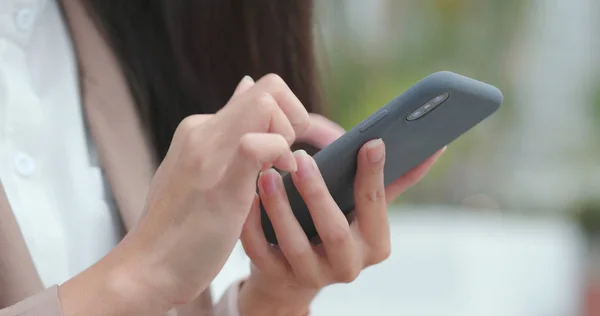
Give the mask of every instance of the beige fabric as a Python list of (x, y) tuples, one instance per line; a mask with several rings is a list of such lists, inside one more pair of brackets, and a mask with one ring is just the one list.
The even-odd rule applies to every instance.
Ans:
[(15, 218), (8, 203), (2, 186), (0, 182), (0, 307), (8, 306), (17, 302), (22, 299), (40, 291), (42, 288), (42, 283), (38, 275), (28, 251), (26, 245)]
[(58, 297), (58, 287), (55, 286), (28, 298), (8, 308), (0, 310), (0, 316), (17, 316), (15, 315), (24, 316), (62, 316), (61, 309)]
[[(147, 190), (156, 165), (135, 110), (134, 104), (123, 76), (112, 53), (86, 12), (79, 0), (62, 0), (63, 8), (71, 31), (79, 61), (82, 96), (88, 125), (98, 150), (102, 166), (105, 171), (122, 217), (127, 229), (132, 227), (143, 209)], [(62, 315), (56, 287), (44, 290), (0, 182), (0, 316), (58, 316)], [(214, 314), (209, 290), (193, 303), (179, 309), (171, 314), (179, 316), (206, 316)], [(228, 301), (226, 296), (219, 304), (219, 316), (236, 315), (237, 304)]]

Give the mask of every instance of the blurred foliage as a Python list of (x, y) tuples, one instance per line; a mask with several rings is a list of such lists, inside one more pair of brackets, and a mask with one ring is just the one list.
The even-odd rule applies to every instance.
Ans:
[(574, 214), (578, 223), (579, 223), (588, 237), (592, 238), (600, 236), (600, 197), (599, 199), (593, 200), (584, 201), (573, 210), (572, 214)]
[[(433, 0), (429, 1), (413, 0), (387, 0), (379, 22), (384, 26), (375, 29), (385, 34), (374, 34), (377, 44), (354, 33), (353, 23), (370, 23), (359, 20), (350, 20), (343, 7), (357, 1), (327, 1), (325, 9), (331, 34), (328, 38), (326, 64), (324, 73), (325, 95), (331, 116), (347, 129), (353, 126), (429, 74), (442, 70), (449, 70), (491, 83), (501, 88), (506, 98), (502, 110), (483, 126), (466, 134), (454, 143), (441, 160), (435, 166), (426, 179), (436, 179), (425, 182), (420, 186), (427, 186), (426, 190), (413, 189), (401, 197), (412, 202), (443, 203), (460, 203), (461, 198), (456, 198), (453, 183), (460, 181), (462, 165), (470, 163), (464, 157), (487, 161), (494, 156), (495, 144), (488, 142), (492, 135), (502, 135), (514, 121), (511, 98), (511, 87), (508, 76), (510, 72), (509, 61), (512, 47), (528, 1), (516, 0)], [(437, 191), (435, 198), (430, 195), (431, 190)]]
[[(505, 187), (495, 186), (508, 171), (502, 166), (511, 165), (501, 160), (506, 157), (512, 159), (515, 155), (507, 155), (505, 149), (518, 147), (513, 128), (526, 124), (527, 120), (516, 115), (527, 111), (517, 111), (513, 90), (515, 70), (524, 54), (530, 53), (522, 45), (522, 30), (531, 31), (531, 26), (525, 18), (533, 10), (539, 10), (528, 0), (364, 0), (330, 0), (317, 2), (323, 22), (327, 23), (323, 71), (325, 96), (330, 116), (346, 128), (350, 128), (429, 74), (442, 70), (454, 71), (495, 85), (503, 91), (505, 98), (501, 111), (453, 143), (423, 182), (402, 196), (404, 200), (413, 203), (443, 204), (478, 205), (495, 208), (515, 207), (503, 194)], [(598, 78), (596, 96), (592, 106), (600, 126), (600, 78)], [(592, 152), (600, 152), (591, 143), (585, 154), (594, 160)], [(357, 9), (348, 11), (348, 7), (359, 5)], [(372, 9), (378, 12), (374, 22)], [(582, 179), (591, 183), (598, 183), (591, 179)]]
[(596, 126), (600, 132), (600, 78), (599, 78), (595, 81), (597, 85), (594, 85), (598, 88), (596, 89), (593, 97), (592, 108), (595, 119), (597, 123)]
[[(519, 23), (524, 0), (475, 0), (389, 1), (385, 4), (389, 9), (382, 20), (387, 31), (383, 36), (382, 47), (365, 47), (361, 40), (348, 31), (350, 27), (340, 27), (339, 24), (357, 23), (339, 14), (328, 15), (338, 19), (338, 27), (333, 28), (335, 33), (328, 52), (329, 68), (326, 77), (326, 97), (336, 119), (345, 127), (349, 128), (427, 75), (440, 70), (450, 70), (490, 82), (502, 88), (508, 99), (510, 94), (507, 83), (505, 61), (509, 47)], [(343, 6), (337, 1), (332, 1), (329, 10), (340, 10)], [(382, 54), (368, 52), (382, 50)]]

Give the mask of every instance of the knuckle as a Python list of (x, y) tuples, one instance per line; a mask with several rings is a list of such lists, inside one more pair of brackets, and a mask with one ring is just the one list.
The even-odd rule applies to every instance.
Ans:
[(267, 93), (262, 93), (256, 97), (253, 103), (255, 113), (258, 115), (261, 125), (265, 130), (269, 127), (272, 119), (278, 109), (278, 105), (271, 95)]
[(279, 89), (279, 88), (287, 86), (285, 82), (282, 77), (277, 74), (273, 73), (269, 73), (263, 77), (263, 79), (267, 85), (271, 88)]
[(247, 159), (256, 159), (255, 154), (253, 148), (253, 144), (254, 140), (252, 135), (250, 134), (244, 134), (239, 138), (238, 152), (241, 157)]
[(339, 283), (350, 283), (356, 280), (362, 270), (355, 265), (344, 265), (346, 266), (337, 268), (336, 276), (336, 280), (335, 281)]
[(324, 287), (328, 285), (328, 284), (324, 279), (323, 277), (317, 274), (318, 275), (313, 275), (308, 282), (310, 287), (314, 288), (319, 289)]
[(287, 256), (289, 257), (289, 261), (295, 261), (297, 260), (302, 261), (306, 258), (313, 255), (312, 250), (309, 246), (294, 246), (289, 249), (286, 255)]
[(277, 265), (269, 266), (265, 267), (264, 271), (268, 271), (268, 273), (281, 280), (284, 280), (284, 282), (292, 282), (290, 281), (286, 281), (291, 277), (289, 276), (293, 276), (293, 272), (289, 266), (290, 265), (284, 264), (279, 264)]
[(324, 277), (320, 271), (316, 270), (306, 269), (306, 268), (299, 271), (294, 271), (294, 274), (300, 279), (302, 284), (307, 287), (310, 288), (320, 289), (328, 285), (327, 278)]
[(184, 134), (187, 134), (192, 132), (199, 124), (196, 116), (192, 115), (185, 118), (181, 121), (176, 130), (180, 131)]
[(184, 148), (187, 148), (189, 142), (195, 142), (199, 140), (195, 135), (199, 129), (201, 125), (199, 122), (200, 121), (196, 115), (192, 115), (194, 116), (189, 116), (183, 119), (178, 125), (173, 136), (172, 145), (176, 143), (179, 144), (183, 144)]
[(276, 102), (271, 94), (267, 93), (262, 93), (257, 96), (256, 96), (254, 101), (253, 103), (255, 106), (257, 111), (262, 114), (266, 114), (271, 115), (276, 109), (278, 107)]
[(376, 187), (378, 188), (367, 190), (362, 194), (363, 200), (371, 204), (377, 204), (381, 202), (386, 200), (386, 196), (384, 187), (380, 186)]
[(351, 236), (350, 235), (350, 231), (349, 227), (336, 227), (338, 228), (333, 228), (328, 231), (322, 239), (324, 243), (331, 247), (342, 247), (347, 245), (350, 241)]
[(389, 258), (391, 254), (391, 246), (389, 241), (387, 241), (377, 245), (376, 247), (373, 247), (370, 253), (369, 257), (367, 261), (367, 265), (369, 266), (381, 263)]

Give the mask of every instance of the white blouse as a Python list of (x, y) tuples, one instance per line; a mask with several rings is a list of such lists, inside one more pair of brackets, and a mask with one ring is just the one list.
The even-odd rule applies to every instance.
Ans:
[(123, 229), (97, 161), (96, 154), (85, 128), (81, 103), (74, 50), (57, 3), (53, 0), (0, 0), (0, 178), (34, 261), (36, 267), (45, 285), (60, 284), (93, 264), (114, 247), (122, 237)]

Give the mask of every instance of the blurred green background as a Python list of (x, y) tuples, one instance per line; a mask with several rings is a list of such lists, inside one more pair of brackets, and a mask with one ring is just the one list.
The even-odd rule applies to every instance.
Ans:
[(434, 204), (459, 206), (475, 210), (518, 212), (546, 216), (567, 216), (584, 222), (583, 226), (590, 232), (598, 230), (600, 214), (600, 141), (600, 58), (596, 22), (600, 16), (597, 1), (455, 0), (372, 0), (317, 0), (318, 23), (316, 31), (323, 55), (322, 70), (325, 86), (324, 90), (330, 116), (348, 129), (428, 74), (442, 70), (454, 71), (498, 86), (505, 95), (505, 104), (497, 114), (455, 142), (423, 182), (405, 194), (399, 202), (406, 204)]
[(349, 285), (333, 285), (324, 290), (313, 305), (315, 315), (370, 315), (469, 316), (473, 315), (514, 316), (600, 316), (600, 35), (600, 0), (315, 0), (317, 16), (315, 32), (319, 45), (325, 97), (329, 116), (348, 129), (432, 72), (448, 70), (493, 84), (503, 90), (505, 101), (500, 111), (453, 143), (425, 179), (405, 193), (389, 212), (393, 253), (388, 261), (365, 271), (358, 280)]

